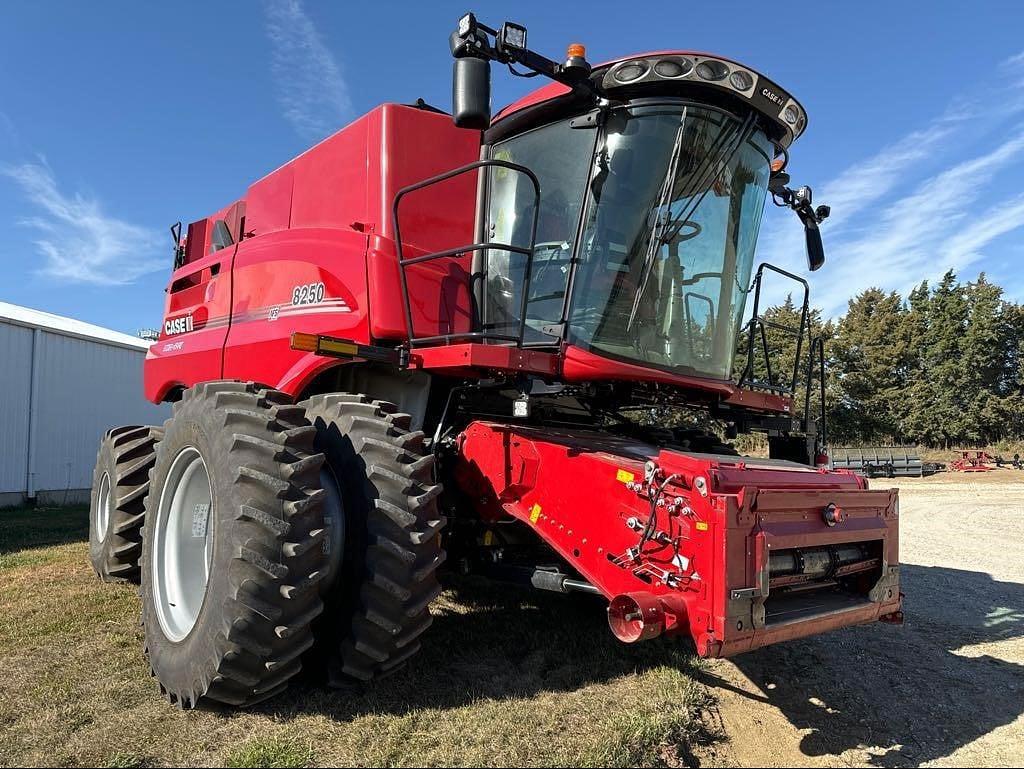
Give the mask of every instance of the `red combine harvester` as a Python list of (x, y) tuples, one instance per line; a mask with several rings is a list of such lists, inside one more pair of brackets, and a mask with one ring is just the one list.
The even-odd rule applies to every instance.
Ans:
[[(453, 115), (423, 105), (384, 104), (249, 187), (244, 198), (174, 234), (176, 249), (162, 333), (146, 357), (146, 397), (175, 404), (165, 426), (113, 429), (101, 444), (94, 485), (92, 561), (102, 578), (140, 579), (146, 649), (154, 675), (171, 702), (252, 704), (281, 691), (304, 664), (325, 664), (333, 681), (368, 680), (395, 669), (418, 650), (442, 567), (551, 591), (601, 595), (613, 634), (629, 643), (668, 633), (693, 640), (700, 655), (715, 658), (858, 623), (900, 619), (896, 491), (869, 491), (861, 477), (825, 470), (823, 423), (809, 414), (812, 379), (823, 380), (821, 340), (809, 340), (806, 281), (769, 265), (752, 265), (765, 198), (793, 209), (805, 225), (811, 270), (824, 262), (818, 226), (829, 210), (811, 207), (811, 190), (787, 188), (787, 149), (806, 127), (805, 111), (784, 89), (746, 66), (715, 56), (677, 51), (637, 55), (592, 67), (578, 44), (560, 64), (527, 49), (525, 28), (509, 23), (492, 30), (468, 14), (453, 34)], [(773, 371), (758, 296), (766, 276), (796, 280), (804, 297), (800, 327), (775, 328), (798, 340), (793, 370)], [(490, 63), (553, 81), (490, 118)], [(767, 432), (771, 458), (740, 457), (709, 425), (730, 436)], [(675, 414), (673, 425), (650, 424), (652, 414)]]

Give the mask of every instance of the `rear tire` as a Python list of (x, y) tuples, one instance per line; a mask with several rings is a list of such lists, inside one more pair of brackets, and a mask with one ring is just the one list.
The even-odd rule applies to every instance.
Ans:
[(139, 581), (139, 562), (142, 546), (141, 532), (150, 480), (149, 474), (156, 460), (156, 447), (162, 435), (162, 428), (144, 426), (124, 426), (109, 430), (101, 441), (94, 472), (90, 504), (90, 562), (97, 575), (104, 581)]
[(212, 702), (247, 707), (281, 692), (301, 667), (301, 656), (314, 644), (309, 625), (323, 608), (318, 589), (324, 563), (322, 498), (318, 475), (324, 458), (314, 450), (314, 428), (286, 394), (249, 383), (211, 382), (187, 390), (165, 427), (148, 499), (142, 563), (142, 622), (149, 665), (167, 700), (184, 708)]
[(434, 457), (424, 452), (424, 433), (410, 430), (410, 415), (397, 413), (395, 405), (356, 394), (317, 395), (302, 403), (311, 422), (317, 428), (316, 446), (323, 454), (341, 500), (328, 499), (326, 508), (342, 511), (345, 525), (329, 527), (344, 533), (341, 557), (325, 599), (329, 606), (315, 627), (319, 645), (334, 657), (329, 669), (331, 685), (344, 686), (355, 680), (367, 681), (396, 670), (420, 649), (420, 635), (432, 624), (428, 607), (441, 591), (436, 572), (445, 559), (439, 534), (446, 521), (437, 510), (441, 487), (433, 481)]

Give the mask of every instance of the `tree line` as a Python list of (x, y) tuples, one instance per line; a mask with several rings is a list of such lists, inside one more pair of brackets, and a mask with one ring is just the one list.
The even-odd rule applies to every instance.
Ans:
[[(933, 447), (979, 446), (1024, 439), (1024, 306), (1006, 299), (1002, 288), (989, 281), (983, 273), (974, 282), (960, 282), (952, 270), (933, 286), (924, 281), (905, 296), (873, 287), (850, 299), (846, 314), (836, 320), (823, 320), (820, 311), (811, 310), (809, 320), (812, 335), (824, 338), (826, 363), (826, 417), (831, 445), (876, 443), (917, 444)], [(786, 301), (765, 311), (764, 317), (773, 323), (764, 329), (773, 364), (771, 375), (777, 384), (791, 376), (797, 340), (774, 325), (798, 325), (801, 311), (789, 296)], [(768, 377), (759, 336), (752, 375), (763, 380)], [(743, 370), (747, 357), (747, 343), (742, 338), (737, 353), (737, 373)], [(816, 384), (812, 386), (811, 413), (821, 412)], [(801, 352), (801, 379), (806, 379), (807, 342)], [(804, 390), (802, 385), (795, 395), (802, 409)]]

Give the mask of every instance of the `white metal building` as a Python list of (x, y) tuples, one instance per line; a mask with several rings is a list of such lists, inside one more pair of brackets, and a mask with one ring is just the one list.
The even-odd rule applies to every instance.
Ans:
[(149, 343), (141, 339), (64, 317), (0, 302), (0, 506), (19, 504), (30, 498), (47, 505), (87, 501), (99, 442), (106, 429), (123, 424), (161, 424), (171, 413), (168, 405), (155, 406), (143, 398), (142, 365)]

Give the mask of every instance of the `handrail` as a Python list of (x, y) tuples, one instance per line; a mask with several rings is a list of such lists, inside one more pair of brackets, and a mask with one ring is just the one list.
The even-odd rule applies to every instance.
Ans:
[(819, 428), (819, 445), (827, 446), (826, 392), (826, 383), (824, 347), (824, 338), (821, 334), (810, 340), (808, 352), (807, 379), (804, 407), (804, 418), (810, 420), (810, 403), (811, 387), (815, 365), (815, 350), (818, 354), (818, 373), (820, 393), (819, 416), (818, 422)]
[[(436, 343), (440, 341), (447, 344), (457, 339), (474, 339), (515, 343), (517, 347), (522, 347), (526, 328), (526, 315), (540, 205), (540, 183), (535, 173), (525, 166), (504, 160), (486, 159), (468, 164), (405, 187), (396, 192), (392, 208), (392, 217), (409, 345)], [(409, 194), (484, 167), (501, 167), (525, 175), (532, 183), (534, 194), (533, 213), (529, 246), (525, 247), (491, 242), (479, 242), (405, 259), (400, 231), (399, 213), (401, 201)], [(420, 337), (415, 336), (406, 268), (424, 262), (483, 250), (498, 250), (521, 254), (527, 258), (524, 271), (518, 336), (494, 334), (484, 331), (475, 331)]]
[[(799, 378), (804, 334), (810, 330), (809, 317), (809, 286), (806, 280), (800, 276), (768, 263), (760, 263), (750, 290), (755, 294), (751, 318), (747, 325), (748, 329), (747, 362), (738, 382), (739, 386), (748, 385), (756, 389), (764, 389), (786, 395), (795, 395)], [(767, 319), (760, 314), (760, 296), (765, 270), (769, 270), (800, 284), (803, 288), (803, 298), (801, 309), (799, 327), (796, 327)], [(788, 386), (782, 383), (775, 385), (767, 342), (766, 328), (771, 328), (788, 333), (797, 340), (792, 373)], [(761, 343), (768, 382), (761, 382), (753, 380), (755, 335), (760, 329)]]

